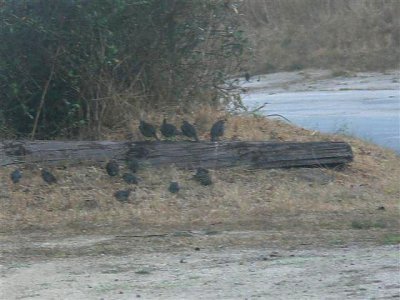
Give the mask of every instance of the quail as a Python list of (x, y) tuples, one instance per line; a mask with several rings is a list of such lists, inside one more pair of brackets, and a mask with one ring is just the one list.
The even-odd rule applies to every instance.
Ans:
[(41, 171), (41, 175), (44, 181), (49, 184), (52, 184), (57, 182), (57, 180), (53, 174), (49, 171), (45, 169), (42, 169)]
[(129, 170), (133, 173), (136, 173), (139, 169), (139, 163), (137, 159), (133, 158), (127, 161), (127, 166)]
[(129, 197), (131, 192), (131, 189), (126, 189), (128, 190), (121, 190), (117, 191), (114, 193), (114, 197), (115, 197), (117, 201), (122, 202), (127, 202), (129, 201)]
[(114, 177), (112, 176), (117, 176), (119, 173), (119, 167), (118, 163), (114, 160), (110, 160), (106, 165), (106, 170), (108, 175)]
[(153, 125), (142, 120), (140, 122), (139, 129), (143, 136), (148, 137), (153, 137), (157, 140), (159, 140), (159, 139), (156, 134), (156, 130), (154, 126)]
[(160, 129), (161, 132), (164, 137), (169, 138), (174, 137), (179, 133), (177, 129), (174, 125), (167, 123), (166, 119), (164, 117), (163, 123)]
[(192, 177), (201, 184), (205, 186), (211, 185), (212, 184), (211, 175), (210, 175), (208, 170), (204, 168), (198, 167), (200, 168), (197, 168), (196, 174)]
[(224, 133), (224, 127), (226, 120), (224, 119), (222, 120), (220, 120), (215, 123), (214, 124), (211, 129), (210, 131), (211, 141), (216, 141), (220, 138), (218, 137), (222, 137)]
[(15, 184), (19, 182), (22, 177), (22, 174), (19, 169), (17, 169), (13, 171), (10, 175), (10, 177), (13, 183)]
[(129, 184), (136, 184), (138, 183), (138, 179), (137, 178), (134, 174), (130, 173), (124, 173), (122, 177), (125, 182)]
[(184, 120), (181, 127), (182, 134), (190, 138), (194, 138), (197, 142), (199, 141), (195, 127), (191, 124)]
[(179, 182), (171, 182), (168, 189), (171, 193), (175, 193), (179, 192), (180, 188), (179, 184), (177, 183)]

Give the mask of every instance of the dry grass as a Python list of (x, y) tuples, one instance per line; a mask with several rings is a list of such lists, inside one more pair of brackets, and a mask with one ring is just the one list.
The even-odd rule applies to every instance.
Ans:
[[(192, 226), (217, 223), (248, 222), (263, 220), (277, 227), (317, 226), (331, 228), (351, 228), (352, 221), (375, 220), (382, 225), (397, 228), (400, 169), (400, 158), (390, 151), (349, 137), (323, 135), (302, 129), (277, 121), (259, 117), (245, 116), (232, 116), (228, 119), (226, 140), (270, 140), (293, 141), (344, 140), (351, 143), (356, 160), (342, 170), (322, 169), (256, 170), (239, 168), (215, 170), (211, 171), (214, 183), (211, 187), (203, 187), (191, 179), (193, 172), (172, 167), (161, 169), (150, 168), (141, 170), (138, 175), (141, 180), (130, 196), (131, 203), (121, 204), (114, 199), (113, 192), (129, 187), (119, 178), (110, 178), (105, 172), (103, 166), (78, 166), (53, 169), (60, 182), (50, 187), (42, 181), (37, 166), (25, 166), (22, 171), (24, 176), (19, 184), (13, 185), (9, 179), (10, 168), (1, 168), (0, 223), (3, 231), (25, 229), (76, 228), (82, 229), (100, 226), (137, 226), (145, 224), (168, 226)], [(205, 109), (200, 111), (192, 118), (201, 128), (222, 114)], [(167, 189), (170, 181), (178, 181), (183, 188), (177, 195), (169, 193)], [(201, 139), (207, 138), (207, 133), (201, 129)], [(385, 211), (377, 211), (378, 206), (385, 206)]]
[(256, 73), (273, 72), (277, 70), (294, 70), (312, 67), (321, 68), (341, 68), (355, 70), (378, 70), (399, 67), (400, 61), (400, 2), (396, 0), (359, 0), (355, 1), (341, 0), (325, 0), (321, 1), (307, 0), (246, 0), (242, 8), (244, 28), (254, 49), (253, 55), (247, 66)]

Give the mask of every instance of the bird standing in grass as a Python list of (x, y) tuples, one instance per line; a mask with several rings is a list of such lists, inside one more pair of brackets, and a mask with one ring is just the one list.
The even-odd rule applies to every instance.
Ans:
[(180, 189), (178, 182), (171, 182), (168, 189), (171, 193), (178, 193)]
[(10, 177), (13, 183), (15, 184), (19, 182), (22, 177), (22, 174), (19, 169), (17, 169), (13, 171), (10, 175)]
[(138, 179), (137, 178), (134, 174), (130, 173), (124, 173), (122, 177), (125, 182), (129, 184), (136, 184), (138, 183)]
[(120, 190), (114, 193), (114, 197), (120, 202), (127, 202), (129, 201), (129, 197), (131, 192), (131, 189), (126, 189), (128, 190)]
[(204, 168), (201, 167), (197, 168), (196, 174), (192, 177), (201, 184), (205, 186), (211, 185), (212, 184), (211, 175), (210, 175), (208, 170)]
[(167, 123), (166, 118), (164, 118), (163, 123), (160, 129), (161, 132), (164, 137), (169, 138), (175, 137), (179, 133), (177, 129), (174, 125)]
[(42, 179), (47, 183), (50, 184), (52, 184), (57, 182), (57, 180), (53, 174), (49, 171), (45, 169), (42, 169), (41, 172)]
[(210, 131), (211, 141), (216, 141), (221, 137), (223, 136), (224, 132), (224, 124), (225, 126), (226, 119), (224, 119), (216, 122), (212, 127)]
[(139, 129), (142, 135), (149, 138), (154, 137), (158, 142), (159, 140), (159, 138), (157, 136), (155, 127), (153, 125), (142, 120), (140, 122)]
[(194, 126), (186, 121), (187, 120), (184, 120), (181, 127), (182, 134), (190, 138), (194, 138), (197, 143), (199, 140), (197, 136), (197, 132)]
[(110, 160), (106, 165), (106, 170), (108, 175), (114, 177), (112, 176), (117, 176), (119, 173), (119, 167), (118, 163), (114, 160)]
[(127, 166), (129, 170), (133, 173), (136, 173), (139, 169), (140, 166), (138, 160), (134, 158), (127, 160)]

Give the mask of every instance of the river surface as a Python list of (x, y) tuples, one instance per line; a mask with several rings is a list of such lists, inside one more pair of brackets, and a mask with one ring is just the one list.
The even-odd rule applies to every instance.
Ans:
[(393, 150), (400, 154), (400, 96), (399, 73), (394, 71), (385, 74), (373, 73), (358, 73), (349, 78), (345, 77), (330, 77), (328, 71), (306, 71), (297, 73), (278, 73), (252, 78), (250, 82), (242, 82), (242, 87), (247, 91), (242, 95), (244, 104), (251, 110), (268, 103), (257, 112), (265, 115), (274, 114), (279, 114), (285, 117), (295, 124), (308, 129), (329, 133), (337, 133), (355, 136)]

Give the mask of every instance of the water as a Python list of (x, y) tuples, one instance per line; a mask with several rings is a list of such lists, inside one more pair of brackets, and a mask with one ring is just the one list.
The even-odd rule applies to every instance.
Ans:
[(271, 94), (268, 90), (253, 92), (243, 95), (244, 104), (250, 108), (255, 108), (266, 102), (270, 103), (259, 111), (264, 114), (281, 114), (292, 122), (302, 127), (327, 133), (338, 133), (356, 136), (360, 138), (394, 150), (400, 154), (400, 91), (396, 88), (386, 90), (352, 90), (304, 91), (282, 92)]

